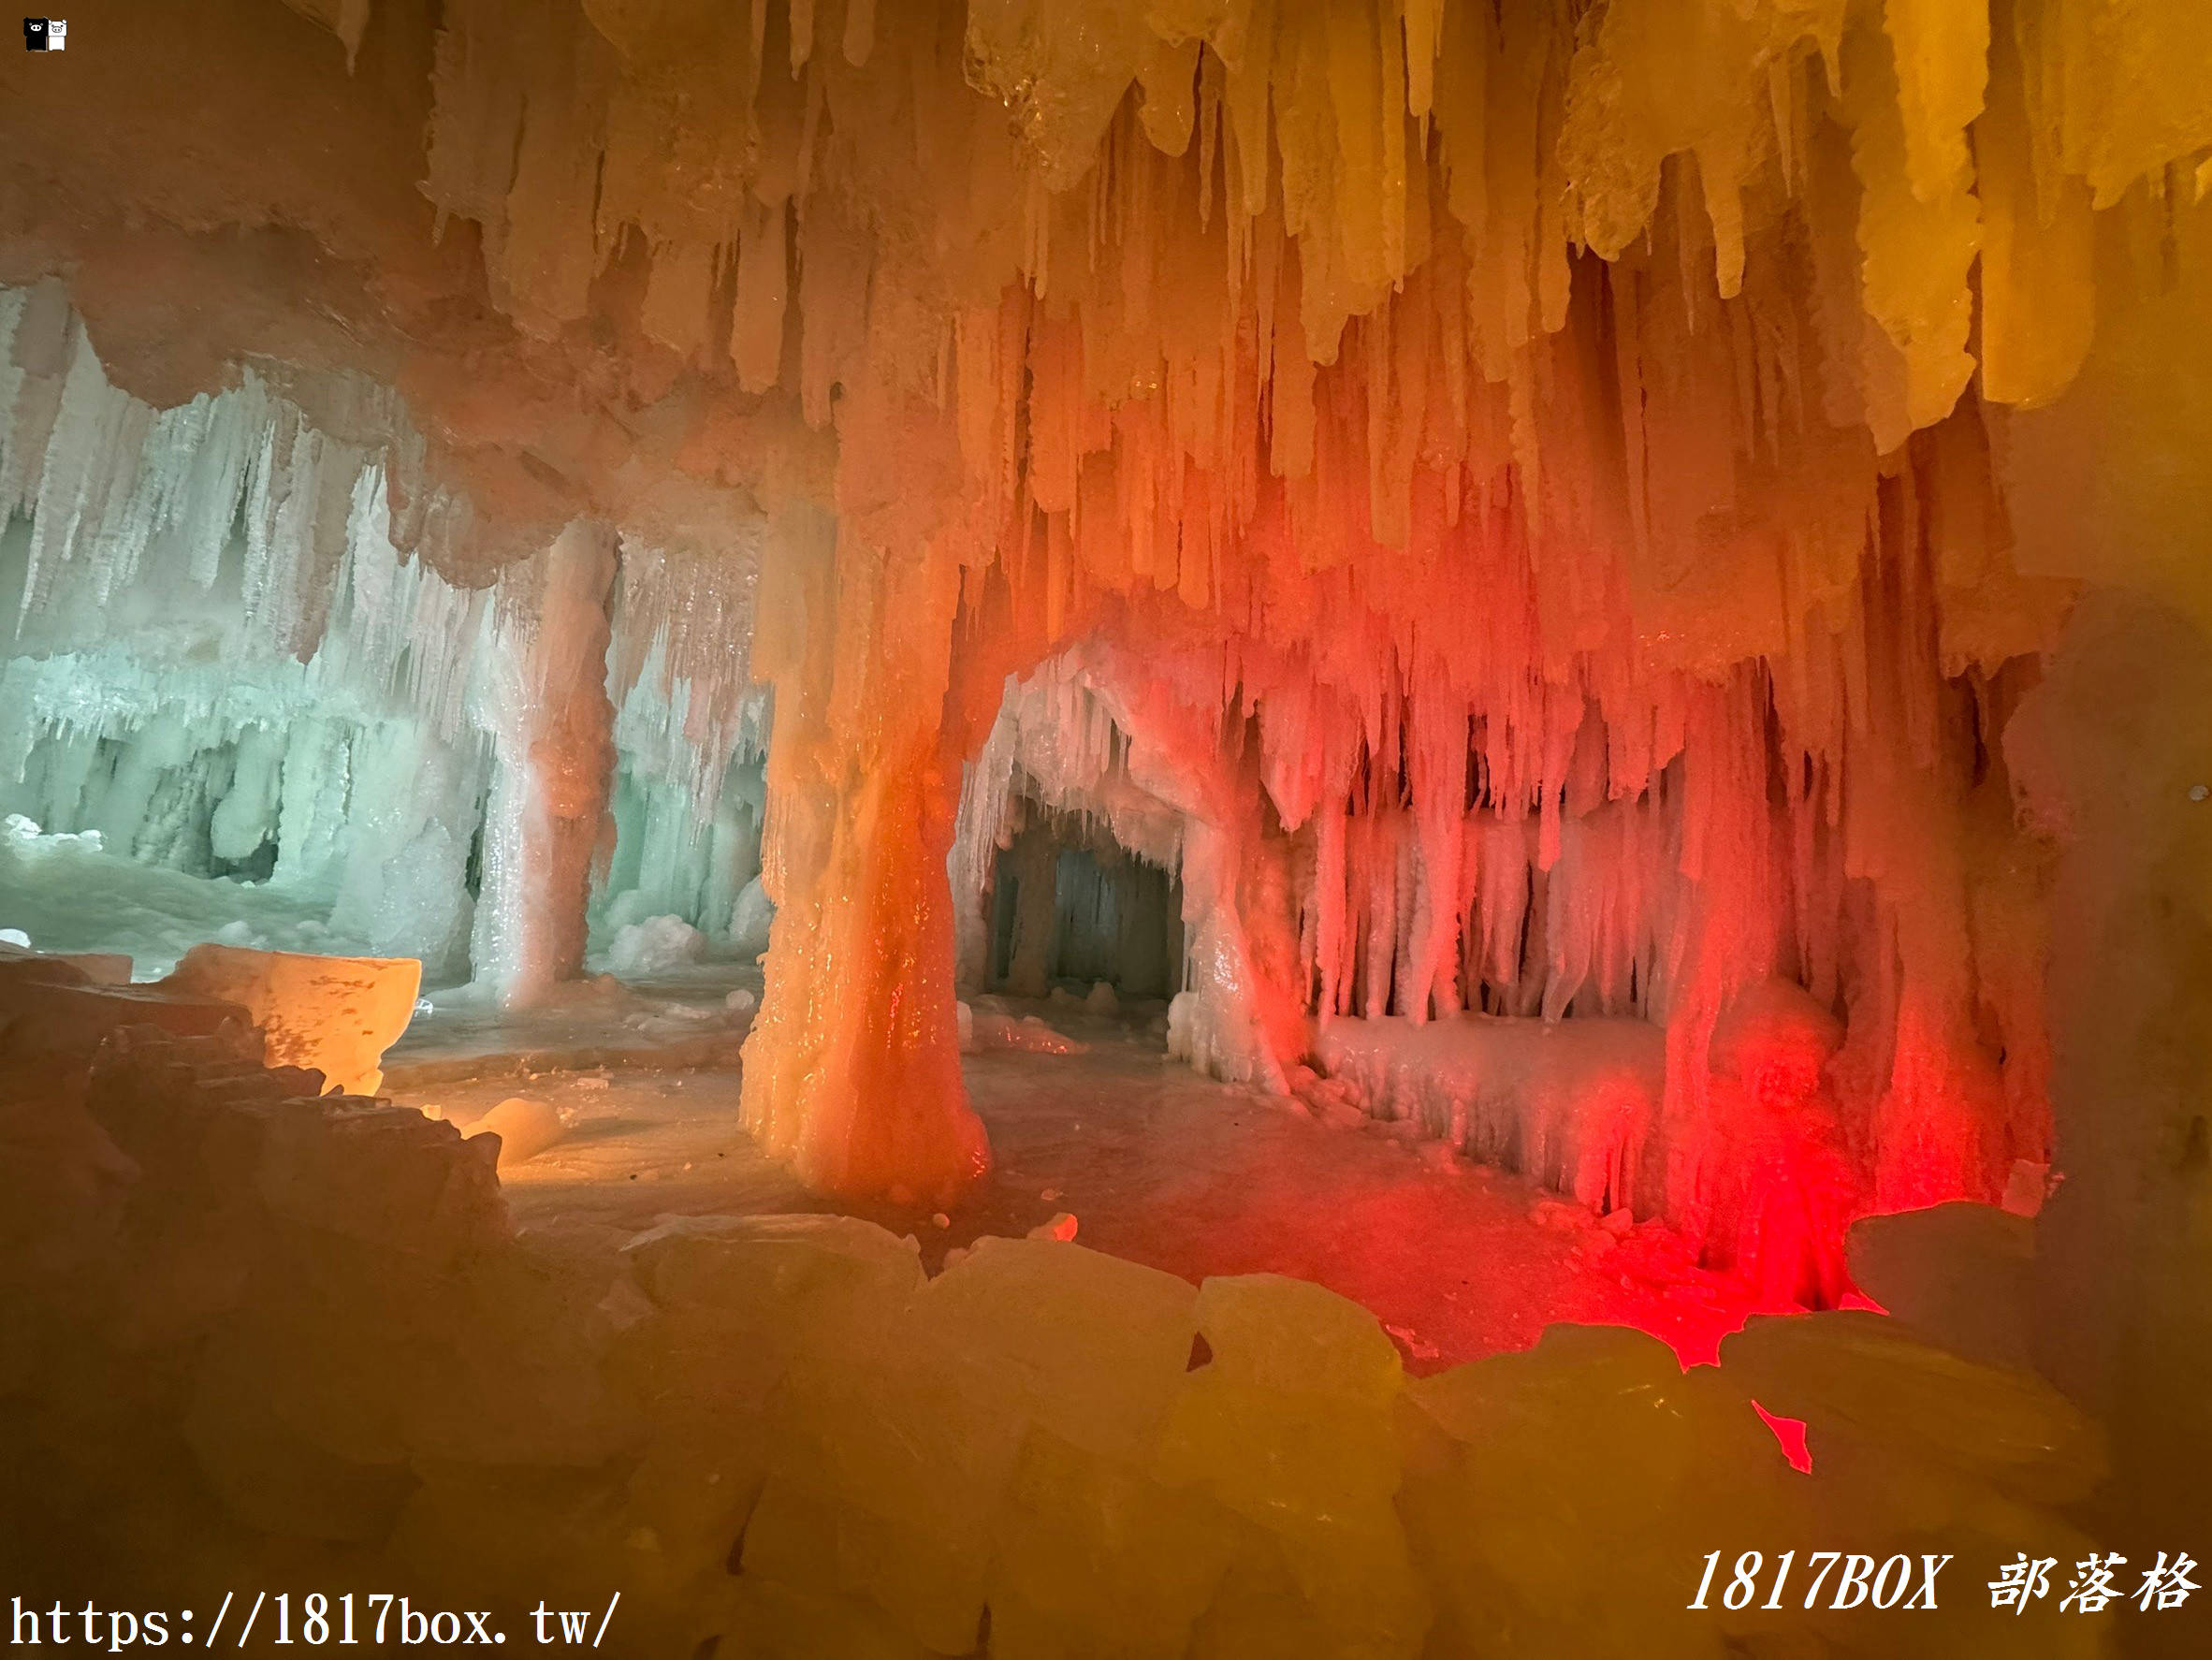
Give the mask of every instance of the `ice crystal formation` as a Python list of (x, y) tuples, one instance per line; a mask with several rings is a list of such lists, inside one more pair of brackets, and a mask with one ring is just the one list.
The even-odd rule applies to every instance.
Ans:
[[(1031, 904), (1020, 979), (1042, 987), (1045, 934), (1173, 962), (1171, 1049), (1214, 1075), (1277, 1093), (1356, 1082), (1366, 1109), (1685, 1235), (1788, 1299), (1832, 1300), (1853, 1216), (2016, 1193), (2079, 1134), (2058, 1260), (2139, 1249), (2159, 1308), (2182, 1306), (2181, 1201), (2132, 1209), (2142, 1170), (2193, 1170), (2178, 1068), (2119, 1054), (2148, 1021), (2204, 1041), (2174, 999), (2203, 983), (2203, 640), (2212, 592), (2212, 14), (2200, 0), (234, 0), (73, 30), (66, 60), (0, 72), (0, 800), (25, 821), (0, 861), (96, 829), (108, 852), (304, 895), (329, 937), (529, 1002), (580, 968), (589, 939), (665, 917), (766, 946), (765, 997), (744, 1055), (746, 1127), (819, 1189), (910, 1204), (949, 1201), (990, 1158), (959, 1070), (959, 997), (993, 975), (993, 885), (1090, 837), (1100, 853), (1073, 922)], [(2077, 1361), (2117, 1367), (2123, 1312)], [(2093, 969), (2131, 928), (2140, 968)], [(625, 950), (689, 950), (665, 927)]]

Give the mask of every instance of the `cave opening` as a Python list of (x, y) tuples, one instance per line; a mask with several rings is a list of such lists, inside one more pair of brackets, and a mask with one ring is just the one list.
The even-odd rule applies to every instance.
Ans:
[[(1057, 991), (1113, 1008), (1124, 1003), (1164, 1001), (1182, 986), (1182, 894), (1175, 875), (1132, 855), (1095, 823), (1079, 814), (1048, 810), (1022, 827), (997, 857), (991, 892), (993, 957), (988, 990), (1034, 999)], [(1109, 987), (1112, 997), (1096, 997), (1099, 985)]]

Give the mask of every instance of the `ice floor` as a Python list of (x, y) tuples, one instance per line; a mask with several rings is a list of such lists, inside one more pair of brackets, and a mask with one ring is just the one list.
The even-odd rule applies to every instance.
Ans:
[[(1631, 1324), (1666, 1339), (1687, 1362), (1706, 1360), (1755, 1306), (1745, 1292), (1692, 1266), (1671, 1234), (1648, 1224), (1617, 1238), (1582, 1208), (1562, 1202), (1521, 1178), (1468, 1163), (1388, 1126), (1323, 1122), (1300, 1104), (1207, 1081), (1166, 1057), (1148, 1025), (1040, 1004), (1016, 1006), (1084, 1045), (1081, 1054), (984, 1052), (967, 1057), (967, 1078), (997, 1160), (989, 1178), (949, 1214), (838, 1206), (920, 1239), (929, 1266), (984, 1234), (1020, 1234), (1071, 1214), (1084, 1245), (1188, 1277), (1270, 1271), (1310, 1279), (1358, 1301), (1377, 1316), (1419, 1374), (1534, 1344), (1549, 1322)], [(504, 1099), (519, 1094), (553, 1105), (567, 1127), (559, 1143), (504, 1173), (508, 1202), (519, 1227), (598, 1223), (628, 1234), (670, 1215), (773, 1213), (830, 1208), (756, 1151), (739, 1128), (736, 1045), (746, 1022), (722, 1007), (732, 970), (705, 968), (674, 982), (611, 993), (512, 1026), (441, 1009), (386, 1058), (389, 1093), (466, 1127)]]

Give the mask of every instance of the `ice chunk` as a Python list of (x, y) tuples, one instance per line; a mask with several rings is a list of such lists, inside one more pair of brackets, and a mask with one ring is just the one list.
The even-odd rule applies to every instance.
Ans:
[(546, 1102), (528, 1097), (508, 1097), (463, 1129), (466, 1139), (490, 1133), (499, 1139), (498, 1168), (503, 1170), (524, 1163), (558, 1142), (566, 1131), (558, 1111)]
[(608, 954), (608, 966), (617, 974), (635, 979), (664, 974), (701, 961), (706, 954), (706, 941), (703, 933), (678, 916), (662, 914), (620, 928)]
[(985, 1236), (959, 1265), (932, 1280), (912, 1309), (913, 1337), (930, 1356), (953, 1360), (999, 1407), (1100, 1457), (1130, 1459), (1149, 1452), (1184, 1371), (1199, 1292), (1173, 1275), (1055, 1239), (1019, 1241)]
[(277, 1064), (311, 1067), (322, 1072), (341, 1094), (373, 1095), (381, 1085), (381, 1057), (413, 1020), (421, 966), (413, 960), (316, 956), (211, 944), (193, 948), (162, 985), (184, 992), (235, 1002), (247, 1009), (268, 1034), (269, 1060)]
[[(1201, 1287), (1195, 1314), (1211, 1358), (1186, 1375), (1171, 1409), (1156, 1468), (1164, 1480), (1198, 1486), (1264, 1532), (1246, 1570), (1261, 1577), (1238, 1592), (1240, 1615), (1279, 1631), (1275, 1640), (1314, 1653), (1413, 1654), (1429, 1622), (1428, 1595), (1416, 1577), (1393, 1502), (1400, 1479), (1396, 1420), (1404, 1380), (1398, 1350), (1367, 1311), (1315, 1285), (1272, 1274), (1211, 1278)], [(1271, 1614), (1241, 1605), (1246, 1595), (1272, 1605)]]
[(968, 1024), (968, 1044), (978, 1050), (1002, 1049), (1039, 1054), (1070, 1055), (1084, 1053), (1088, 1045), (1064, 1035), (1036, 1015), (1014, 1015), (992, 1010), (970, 1010)]
[(2031, 1221), (1986, 1205), (1958, 1202), (1924, 1210), (1861, 1217), (1848, 1234), (1848, 1265), (1853, 1281), (1902, 1325), (1933, 1343), (1984, 1365), (2031, 1370), (2029, 1344), (2034, 1232)]
[(2095, 1427), (2050, 1385), (2032, 1374), (1981, 1363), (1929, 1345), (1901, 1322), (1865, 1311), (1838, 1311), (1806, 1316), (1756, 1318), (1722, 1343), (1721, 1370), (1769, 1411), (1805, 1420), (1816, 1471), (1832, 1445), (1836, 1466), (1870, 1485), (1862, 1501), (1888, 1512), (1938, 1519), (1972, 1506), (1971, 1491), (1984, 1486), (2027, 1502), (2061, 1506), (2088, 1492), (2103, 1473), (2103, 1438)]
[(924, 1283), (917, 1245), (865, 1220), (829, 1216), (752, 1217), (677, 1217), (630, 1240), (624, 1248), (648, 1293), (663, 1308), (683, 1310), (749, 1330), (794, 1329), (804, 1309), (808, 1341), (842, 1349), (847, 1344), (869, 1341)]
[[(1682, 1536), (1727, 1529), (1762, 1538), (1784, 1522), (1792, 1475), (1770, 1435), (1724, 1368), (1683, 1368), (1665, 1343), (1631, 1329), (1553, 1325), (1533, 1350), (1477, 1361), (1410, 1384), (1408, 1472), (1401, 1506), (1428, 1581), (1437, 1590), (1440, 1645), (1523, 1655), (1634, 1653), (1651, 1650), (1652, 1609), (1685, 1602)], [(1661, 1503), (1671, 1525), (1654, 1530), (1644, 1504), (1621, 1502), (1629, 1490)], [(1612, 1594), (1588, 1595), (1592, 1563), (1601, 1561)], [(1720, 1638), (1705, 1635), (1680, 1652), (1701, 1653)]]
[[(1201, 1491), (1159, 1482), (1118, 1459), (1101, 1457), (1041, 1430), (1024, 1442), (995, 1534), (988, 1595), (994, 1648), (1014, 1654), (1079, 1652), (1087, 1633), (1110, 1633), (1113, 1653), (1138, 1660), (1172, 1660), (1206, 1649), (1193, 1646), (1194, 1630), (1202, 1619), (1216, 1628), (1236, 1623), (1209, 1617), (1233, 1560), (1254, 1549), (1255, 1528)], [(1247, 1629), (1259, 1644), (1252, 1653), (1301, 1653), (1301, 1648), (1271, 1648)]]

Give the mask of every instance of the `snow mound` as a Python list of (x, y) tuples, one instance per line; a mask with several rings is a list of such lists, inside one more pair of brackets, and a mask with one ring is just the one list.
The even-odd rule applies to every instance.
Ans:
[(1039, 1054), (1070, 1055), (1085, 1053), (1087, 1045), (1066, 1036), (1035, 1015), (1015, 1016), (977, 1009), (971, 1014), (972, 1041), (975, 1049), (999, 1049)]
[(618, 976), (646, 977), (668, 972), (701, 961), (706, 954), (706, 939), (698, 929), (677, 915), (655, 916), (618, 929), (608, 955), (609, 968)]

